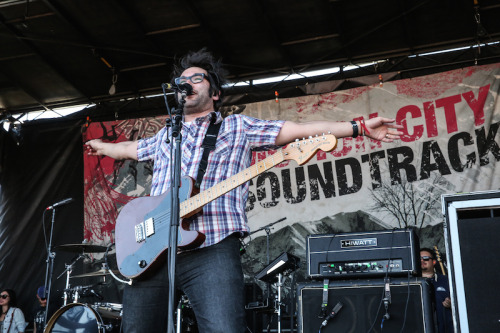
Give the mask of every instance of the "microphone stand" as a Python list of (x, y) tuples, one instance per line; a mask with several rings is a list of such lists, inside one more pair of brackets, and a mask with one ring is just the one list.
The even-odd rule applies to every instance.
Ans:
[[(55, 210), (55, 206), (52, 210), (52, 216), (50, 233), (49, 242), (47, 249), (46, 270), (44, 288), (45, 286), (45, 293), (47, 301), (46, 305), (46, 309), (49, 309), (50, 301), (51, 288), (54, 266), (54, 262), (56, 254), (52, 250), (53, 231), (54, 227), (56, 208)], [(44, 318), (43, 327), (45, 328), (47, 322), (48, 312), (50, 311), (46, 310)]]
[(182, 114), (184, 107), (187, 91), (180, 91), (180, 99), (178, 105), (178, 107), (173, 109), (172, 137), (175, 143), (174, 165), (173, 172), (174, 172), (171, 195), (171, 215), (169, 241), (168, 263), (169, 285), (168, 316), (168, 328), (167, 333), (174, 333), (174, 314), (175, 292), (176, 290), (175, 281), (177, 246), (178, 232), (180, 217), (180, 209), (179, 194), (181, 175), (181, 157), (182, 159), (181, 144), (182, 140), (181, 129)]
[[(287, 217), (284, 217), (276, 221), (266, 225), (250, 233), (250, 235), (263, 230), (266, 232), (266, 265), (270, 265), (270, 240), (271, 226), (280, 222), (284, 221)], [(266, 306), (269, 307), (271, 300), (271, 283), (266, 281)], [(270, 325), (272, 320), (273, 314), (268, 316), (269, 318), (268, 323), (267, 332), (270, 333)], [(281, 313), (278, 313), (278, 320), (281, 321)], [(282, 281), (279, 281), (280, 286)], [(280, 325), (280, 323), (277, 324)]]

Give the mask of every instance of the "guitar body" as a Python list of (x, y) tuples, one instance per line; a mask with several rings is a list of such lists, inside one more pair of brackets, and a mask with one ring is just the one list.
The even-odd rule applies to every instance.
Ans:
[[(124, 276), (130, 278), (137, 277), (154, 264), (157, 259), (169, 248), (171, 205), (172, 193), (169, 189), (164, 195), (136, 198), (124, 206), (120, 212), (116, 221), (115, 231), (116, 243), (116, 257), (119, 271)], [(182, 249), (194, 248), (202, 244), (205, 240), (205, 235), (197, 231), (190, 231), (186, 229), (190, 224), (185, 219), (180, 225), (178, 233), (178, 247)], [(179, 190), (179, 201), (183, 202), (192, 196), (194, 180), (188, 176), (181, 178), (181, 186)]]
[[(153, 265), (160, 262), (159, 258), (163, 256), (169, 247), (170, 231), (171, 201), (172, 195), (170, 190), (159, 196), (136, 198), (123, 207), (118, 216), (115, 229), (117, 262), (120, 273), (129, 278), (136, 278)], [(189, 249), (197, 247), (205, 241), (205, 235), (196, 231), (189, 231), (189, 217), (202, 210), (203, 206), (285, 160), (294, 160), (301, 166), (311, 159), (317, 150), (330, 151), (336, 147), (337, 141), (333, 135), (329, 134), (301, 140), (293, 143), (262, 160), (200, 193), (193, 193), (194, 180), (187, 176), (182, 178), (179, 192), (180, 216), (184, 218), (178, 230), (178, 247), (182, 249)]]

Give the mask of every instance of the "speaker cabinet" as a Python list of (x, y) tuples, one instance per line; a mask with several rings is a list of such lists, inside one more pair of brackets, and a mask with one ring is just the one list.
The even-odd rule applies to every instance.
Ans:
[(498, 238), (500, 234), (500, 191), (491, 191), (487, 192), (478, 192), (456, 195), (442, 195), (442, 201), (443, 213), (446, 219), (445, 228), (445, 238), (454, 322), (456, 332), (486, 333), (491, 332), (500, 332), (500, 290), (497, 285), (496, 277), (500, 274), (500, 242)]
[[(328, 313), (339, 301), (344, 304), (336, 316), (327, 322), (326, 326), (321, 329), (321, 333), (345, 332), (354, 333), (378, 332), (433, 333), (434, 327), (428, 286), (423, 278), (393, 278), (390, 283), (391, 303), (388, 309), (390, 319), (382, 321), (386, 312), (382, 301), (385, 291), (383, 279), (371, 280), (334, 281), (329, 283), (328, 290)], [(299, 332), (304, 333), (318, 332), (324, 319), (318, 317), (321, 311), (323, 296), (323, 284), (318, 282), (298, 284), (298, 318)]]

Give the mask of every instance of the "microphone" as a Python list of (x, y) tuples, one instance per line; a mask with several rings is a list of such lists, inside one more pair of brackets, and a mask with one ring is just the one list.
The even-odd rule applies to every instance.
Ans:
[(181, 93), (185, 93), (188, 96), (193, 94), (193, 88), (190, 84), (186, 83), (181, 84), (177, 85), (178, 89)]
[(185, 83), (176, 85), (173, 85), (169, 83), (163, 83), (162, 85), (165, 89), (172, 90), (182, 93), (184, 93), (188, 96), (193, 94), (193, 88), (189, 83)]
[(326, 326), (328, 321), (337, 315), (337, 314), (343, 306), (343, 303), (339, 302), (338, 302), (331, 311), (329, 315), (325, 318), (321, 325), (321, 327), (322, 327)]
[(103, 300), (104, 298), (101, 294), (92, 289), (90, 289), (90, 293), (96, 297), (100, 300)]
[(62, 205), (64, 205), (72, 202), (73, 200), (73, 198), (68, 198), (63, 200), (62, 200), (56, 203), (51, 206), (47, 207), (46, 211), (47, 210), (50, 210)]

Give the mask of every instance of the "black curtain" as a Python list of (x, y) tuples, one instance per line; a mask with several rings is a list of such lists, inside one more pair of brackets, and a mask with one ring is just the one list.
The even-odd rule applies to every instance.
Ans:
[[(33, 122), (22, 127), (22, 141), (18, 146), (10, 134), (0, 127), (0, 288), (12, 288), (18, 295), (18, 305), (23, 311), (27, 321), (32, 322), (32, 311), (36, 302), (36, 291), (39, 286), (44, 285), (45, 279), (47, 252), (44, 231), (49, 238), (53, 211), (45, 208), (65, 198), (74, 198), (73, 202), (56, 208), (53, 226), (53, 245), (82, 243), (83, 237), (83, 146), (81, 132), (81, 124), (76, 121), (56, 121), (52, 120)], [(56, 279), (65, 269), (65, 264), (70, 263), (77, 253), (55, 249), (53, 284), (51, 302), (61, 303), (62, 292), (65, 285), (65, 276)], [(74, 273), (82, 272), (83, 266), (76, 264)], [(45, 223), (45, 231), (43, 226), (42, 219)]]

